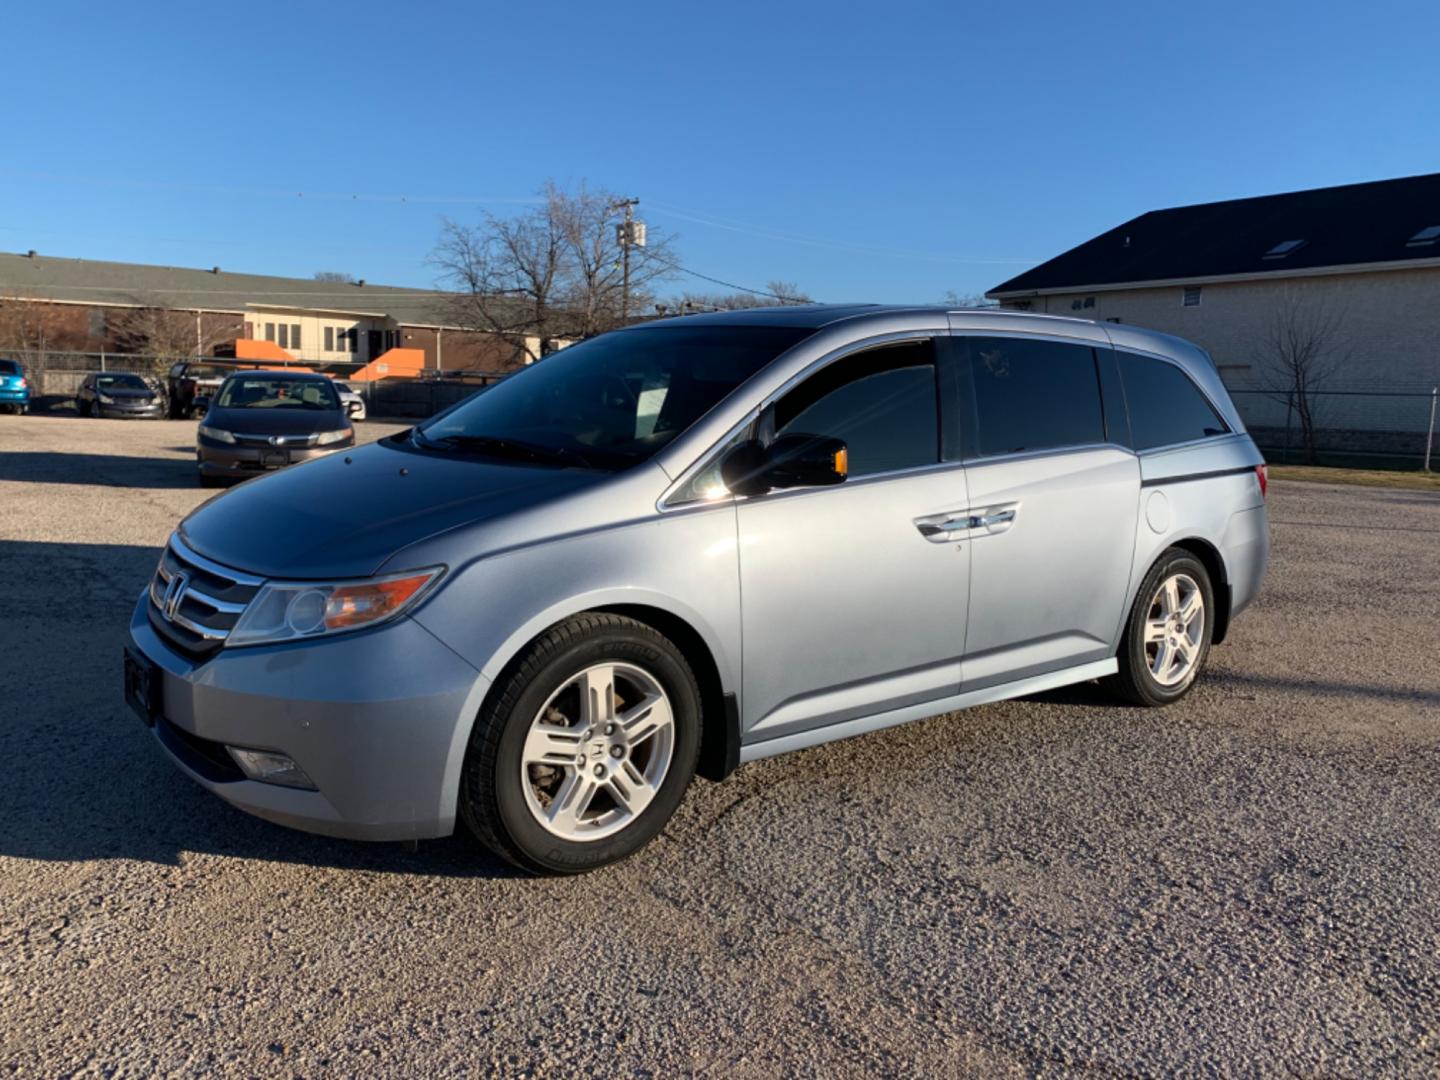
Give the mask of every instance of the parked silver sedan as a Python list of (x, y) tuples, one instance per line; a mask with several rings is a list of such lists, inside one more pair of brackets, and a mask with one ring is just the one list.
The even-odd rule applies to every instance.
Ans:
[(590, 870), (633, 853), (662, 830), (696, 773), (717, 781), (744, 762), (978, 704), (1097, 679), (1134, 704), (1162, 707), (1185, 694), (1260, 585), (1268, 550), (1264, 466), (1207, 355), (1184, 341), (1128, 327), (1001, 311), (815, 306), (697, 316), (631, 327), (568, 348), (405, 433), (251, 482), (201, 507), (178, 527), (130, 622), (126, 695), (185, 773), (233, 804), (276, 822), (334, 835), (381, 840), (444, 836), (461, 820), (499, 855), (533, 872)]

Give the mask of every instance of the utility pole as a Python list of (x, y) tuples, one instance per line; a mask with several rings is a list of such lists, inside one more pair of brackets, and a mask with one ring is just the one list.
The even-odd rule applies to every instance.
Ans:
[(628, 315), (630, 300), (630, 250), (632, 246), (644, 247), (646, 243), (646, 224), (642, 221), (636, 221), (633, 215), (634, 207), (639, 204), (639, 199), (632, 197), (614, 203), (612, 209), (624, 208), (625, 217), (623, 223), (617, 224), (617, 239), (622, 251), (622, 326), (628, 323)]

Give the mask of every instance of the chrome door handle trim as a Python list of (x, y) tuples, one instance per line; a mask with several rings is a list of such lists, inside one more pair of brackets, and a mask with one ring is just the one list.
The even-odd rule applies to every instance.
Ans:
[(921, 535), (929, 539), (939, 542), (947, 542), (952, 534), (958, 532), (964, 532), (971, 528), (971, 519), (967, 517), (957, 517), (941, 521), (925, 520), (915, 521), (916, 526)]
[(1007, 508), (987, 512), (981, 515), (973, 516), (969, 519), (973, 528), (984, 527), (990, 527), (1011, 522), (1015, 519), (1017, 511), (1013, 508)]

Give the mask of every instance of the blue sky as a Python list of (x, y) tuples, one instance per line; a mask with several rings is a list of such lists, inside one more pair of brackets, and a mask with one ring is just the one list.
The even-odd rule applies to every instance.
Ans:
[[(21, 4), (6, 11), (4, 138), (0, 138), (0, 250), (298, 275), (337, 269), (380, 283), (428, 285), (441, 216), (467, 221), (515, 209), (547, 180), (602, 186), (642, 198), (640, 216), (674, 234), (685, 266), (747, 286), (790, 279), (821, 300), (927, 301), (976, 292), (1149, 208), (1440, 170), (1440, 4), (1160, 4), (731, 4), (231, 3), (179, 4)], [(711, 287), (682, 277), (669, 288)]]

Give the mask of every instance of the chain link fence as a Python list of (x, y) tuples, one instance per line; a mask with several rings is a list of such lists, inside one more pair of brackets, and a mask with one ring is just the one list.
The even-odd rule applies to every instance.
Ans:
[(1414, 388), (1334, 387), (1306, 392), (1303, 400), (1293, 391), (1257, 388), (1234, 388), (1229, 391), (1252, 436), (1271, 462), (1286, 464), (1313, 464), (1386, 469), (1421, 469), (1440, 462), (1435, 453), (1437, 391), (1435, 387)]

